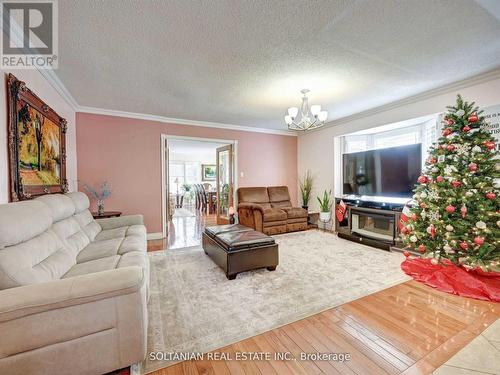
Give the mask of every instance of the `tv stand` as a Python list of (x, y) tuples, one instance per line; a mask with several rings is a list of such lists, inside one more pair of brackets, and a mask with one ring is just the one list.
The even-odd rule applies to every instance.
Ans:
[(370, 201), (355, 199), (336, 198), (336, 206), (342, 199), (347, 206), (346, 213), (343, 220), (339, 222), (336, 217), (336, 230), (339, 237), (371, 246), (387, 250), (398, 243), (399, 233), (398, 223), (404, 204), (379, 201)]

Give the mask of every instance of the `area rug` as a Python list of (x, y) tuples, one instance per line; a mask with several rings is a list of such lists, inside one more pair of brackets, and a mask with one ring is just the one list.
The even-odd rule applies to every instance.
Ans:
[(222, 270), (205, 255), (201, 247), (173, 251), (150, 252), (151, 278), (149, 309), (148, 351), (146, 360), (139, 366), (142, 374), (170, 365), (175, 362), (149, 360), (151, 352), (176, 353), (206, 352), (220, 348), (244, 339), (395, 285), (410, 279), (401, 269), (400, 265), (404, 258), (402, 254), (388, 252), (340, 239), (334, 234), (315, 230), (274, 236), (279, 246), (279, 265), (273, 273), (265, 269), (239, 274), (235, 280), (228, 281)]

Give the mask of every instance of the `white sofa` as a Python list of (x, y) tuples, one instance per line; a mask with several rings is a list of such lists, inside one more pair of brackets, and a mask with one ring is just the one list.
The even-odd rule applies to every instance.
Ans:
[(146, 251), (146, 229), (141, 215), (94, 220), (89, 210), (89, 201), (85, 193), (77, 193), (45, 195), (33, 200), (0, 205), (0, 374), (99, 374), (126, 367), (143, 359), (146, 354), (147, 318), (147, 297), (149, 281), (149, 263)]

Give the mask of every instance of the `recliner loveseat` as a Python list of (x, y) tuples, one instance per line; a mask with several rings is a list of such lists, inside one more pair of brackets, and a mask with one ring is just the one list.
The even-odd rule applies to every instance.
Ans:
[(126, 367), (145, 358), (147, 330), (147, 297), (149, 281), (149, 262), (147, 254), (146, 229), (141, 215), (94, 220), (89, 210), (89, 200), (85, 194), (77, 192), (66, 194), (50, 194), (31, 200), (0, 205), (0, 374), (99, 374)]
[(247, 226), (269, 235), (298, 231), (308, 229), (308, 211), (299, 207), (293, 207), (291, 201), (287, 186), (276, 186), (274, 187), (246, 187), (238, 189), (238, 216), (240, 224)]

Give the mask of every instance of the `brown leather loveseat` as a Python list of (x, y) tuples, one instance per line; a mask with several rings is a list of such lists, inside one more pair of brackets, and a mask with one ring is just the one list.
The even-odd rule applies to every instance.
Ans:
[(298, 231), (307, 229), (307, 223), (308, 215), (307, 210), (297, 207), (292, 207), (288, 187), (284, 186), (278, 186), (274, 187), (247, 187), (238, 189), (238, 212), (240, 225), (241, 224), (269, 235)]

